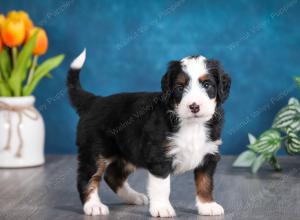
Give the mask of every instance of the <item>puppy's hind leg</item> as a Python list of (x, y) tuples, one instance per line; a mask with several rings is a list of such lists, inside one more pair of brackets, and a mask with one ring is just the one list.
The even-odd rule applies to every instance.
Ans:
[(77, 186), (83, 206), (84, 213), (87, 215), (105, 215), (109, 214), (109, 210), (107, 206), (102, 203), (99, 197), (98, 193), (99, 183), (105, 170), (107, 165), (105, 160), (101, 157), (97, 159), (93, 158), (93, 156), (81, 153), (78, 157), (79, 163), (77, 182)]
[(141, 205), (148, 204), (148, 198), (144, 194), (137, 192), (133, 189), (132, 189), (127, 181), (128, 176), (133, 172), (135, 168), (131, 165), (123, 160), (119, 159), (111, 163), (108, 167), (105, 174), (104, 178), (107, 183), (114, 192), (122, 199), (129, 204), (137, 205)]

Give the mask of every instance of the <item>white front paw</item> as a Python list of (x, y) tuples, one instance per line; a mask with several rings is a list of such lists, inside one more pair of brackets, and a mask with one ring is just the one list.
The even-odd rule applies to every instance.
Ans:
[(90, 215), (94, 216), (99, 215), (107, 215), (109, 214), (109, 210), (107, 206), (100, 202), (90, 201), (89, 201), (85, 203), (83, 207), (84, 212), (86, 215)]
[(150, 208), (149, 210), (152, 217), (172, 217), (176, 216), (175, 210), (173, 208), (169, 201), (168, 201), (164, 203), (162, 202), (151, 202), (150, 204)]
[(211, 202), (207, 203), (197, 202), (196, 207), (197, 205), (198, 211), (198, 213), (201, 215), (206, 215), (210, 216), (215, 215), (222, 215), (224, 214), (224, 210), (222, 206), (215, 202)]

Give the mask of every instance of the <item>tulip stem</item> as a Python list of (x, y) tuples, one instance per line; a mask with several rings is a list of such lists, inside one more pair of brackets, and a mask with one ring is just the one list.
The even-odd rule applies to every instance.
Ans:
[(18, 53), (17, 47), (12, 47), (12, 52), (13, 64), (14, 68), (16, 65)]
[(33, 78), (35, 69), (37, 65), (38, 61), (38, 55), (34, 55), (32, 64), (30, 70), (27, 82), (27, 84), (28, 86), (31, 82)]

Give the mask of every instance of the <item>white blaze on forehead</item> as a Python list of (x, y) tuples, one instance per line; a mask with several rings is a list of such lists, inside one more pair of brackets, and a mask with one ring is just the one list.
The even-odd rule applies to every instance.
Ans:
[(195, 114), (191, 110), (189, 106), (194, 103), (200, 106), (200, 110), (197, 114), (199, 120), (205, 121), (209, 120), (212, 116), (215, 110), (215, 101), (212, 99), (210, 99), (206, 90), (203, 86), (199, 79), (200, 78), (210, 73), (206, 67), (206, 58), (202, 56), (194, 57), (188, 57), (181, 60), (182, 69), (189, 77), (189, 82), (185, 89), (181, 100), (178, 105), (176, 110), (180, 118), (194, 118)]
[(208, 72), (206, 66), (206, 58), (202, 56), (197, 56), (199, 57), (187, 57), (181, 60), (183, 71), (187, 73), (192, 79), (196, 79), (197, 80), (202, 76), (208, 74)]

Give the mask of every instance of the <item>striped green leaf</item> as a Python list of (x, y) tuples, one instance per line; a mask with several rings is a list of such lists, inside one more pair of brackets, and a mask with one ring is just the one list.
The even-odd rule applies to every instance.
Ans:
[(265, 132), (264, 132), (255, 143), (249, 145), (249, 148), (255, 152), (257, 153), (264, 154), (272, 154), (276, 152), (280, 148), (281, 144), (281, 137), (279, 132), (275, 130), (269, 130)]
[(297, 98), (293, 97), (291, 97), (288, 102), (288, 105), (300, 105), (300, 104)]
[(283, 130), (287, 128), (287, 127), (291, 127), (293, 130), (298, 131), (300, 130), (300, 105), (296, 103), (296, 100), (292, 99), (289, 104), (289, 105), (280, 110), (276, 116), (272, 126), (272, 128), (283, 129)]
[(248, 137), (249, 141), (250, 144), (254, 144), (256, 141), (257, 140), (255, 136), (250, 133), (248, 133)]
[(289, 128), (290, 129), (287, 129), (288, 138), (287, 139), (285, 145), (286, 151), (290, 154), (295, 154), (300, 153), (300, 139), (297, 134), (296, 132)]
[(252, 173), (257, 173), (257, 172), (267, 159), (265, 156), (265, 155), (262, 154), (258, 156), (255, 160), (252, 166), (252, 170), (251, 168)]
[(246, 151), (245, 151), (239, 155), (233, 164), (234, 167), (248, 167), (252, 166), (252, 165), (256, 158), (256, 153), (252, 152), (254, 151), (248, 150)]
[(298, 86), (299, 88), (300, 86), (300, 77), (295, 77), (295, 80)]
[(282, 170), (280, 165), (278, 161), (275, 156), (276, 155), (271, 155), (271, 156), (268, 160), (270, 164), (274, 169), (274, 170), (279, 172), (280, 171)]

